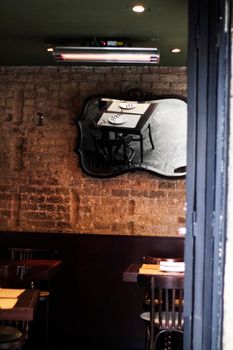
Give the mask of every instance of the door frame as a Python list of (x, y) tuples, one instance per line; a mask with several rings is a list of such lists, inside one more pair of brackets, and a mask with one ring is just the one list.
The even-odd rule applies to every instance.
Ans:
[(231, 15), (230, 0), (189, 0), (189, 33), (188, 68), (188, 149), (186, 189), (187, 197), (187, 211), (186, 224), (187, 232), (185, 242), (185, 261), (186, 271), (185, 275), (184, 332), (184, 350), (222, 350), (223, 293), (224, 261), (226, 233), (226, 208), (227, 186), (229, 98), (230, 60), (230, 21)]

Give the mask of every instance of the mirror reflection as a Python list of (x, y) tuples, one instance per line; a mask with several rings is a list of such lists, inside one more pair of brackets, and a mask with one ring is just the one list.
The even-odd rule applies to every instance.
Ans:
[(143, 100), (119, 99), (100, 97), (94, 97), (89, 99), (85, 104), (82, 114), (78, 121), (79, 135), (79, 143), (76, 149), (80, 157), (82, 169), (89, 175), (97, 177), (109, 177), (118, 175), (128, 171), (145, 170), (166, 177), (183, 177), (186, 173), (187, 117), (187, 105), (185, 97), (175, 96), (155, 96), (157, 97)]

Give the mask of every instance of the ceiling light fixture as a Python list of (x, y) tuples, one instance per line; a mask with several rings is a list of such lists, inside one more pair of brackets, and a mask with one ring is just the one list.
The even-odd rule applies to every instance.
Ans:
[(142, 5), (138, 5), (140, 4), (136, 5), (132, 7), (132, 11), (137, 13), (141, 13), (145, 11), (145, 7)]
[(54, 59), (58, 62), (83, 63), (107, 63), (115, 64), (113, 63), (132, 64), (155, 64), (159, 63), (160, 56), (157, 48), (144, 48), (122, 47), (54, 47), (52, 52)]
[(177, 53), (181, 52), (181, 49), (177, 48), (174, 48), (170, 51), (173, 53)]

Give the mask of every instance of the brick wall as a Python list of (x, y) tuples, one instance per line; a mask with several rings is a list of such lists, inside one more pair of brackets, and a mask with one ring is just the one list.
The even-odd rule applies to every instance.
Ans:
[[(185, 180), (167, 180), (145, 172), (130, 173), (110, 179), (98, 179), (89, 177), (81, 171), (77, 154), (73, 152), (78, 136), (74, 120), (79, 115), (84, 99), (91, 94), (118, 94), (128, 86), (142, 88), (149, 93), (166, 94), (170, 93), (186, 95), (186, 68), (162, 67), (16, 67), (0, 67), (0, 230), (19, 231), (96, 233), (105, 234), (142, 235), (154, 236), (159, 235), (176, 236), (178, 227), (184, 226), (185, 220), (184, 204), (185, 200)], [(44, 113), (43, 126), (38, 126), (38, 113)]]

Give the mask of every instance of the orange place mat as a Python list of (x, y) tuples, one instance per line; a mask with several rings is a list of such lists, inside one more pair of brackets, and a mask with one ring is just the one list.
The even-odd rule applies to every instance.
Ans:
[(0, 300), (0, 310), (3, 309), (12, 309), (15, 305), (16, 304), (18, 299), (16, 298), (3, 298), (1, 299)]
[(16, 298), (20, 296), (25, 290), (26, 289), (14, 289), (4, 288), (0, 288), (0, 298)]

